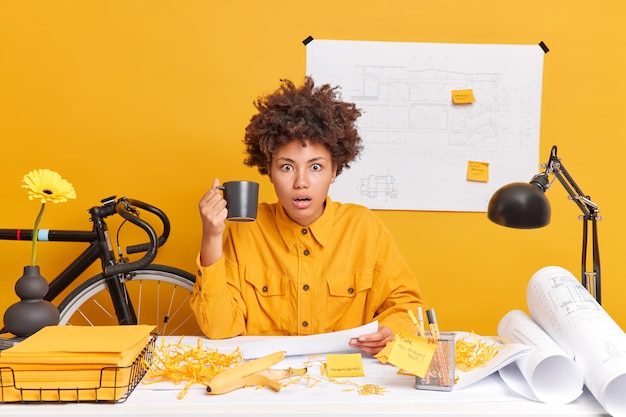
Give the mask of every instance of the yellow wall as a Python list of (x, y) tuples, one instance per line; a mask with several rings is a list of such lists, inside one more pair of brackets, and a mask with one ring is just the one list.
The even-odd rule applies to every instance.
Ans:
[[(196, 203), (214, 177), (261, 181), (261, 200), (275, 200), (269, 181), (243, 165), (242, 132), (253, 111), (252, 99), (277, 87), (280, 78), (302, 79), (305, 74), (305, 47), (301, 41), (310, 35), (318, 39), (480, 43), (546, 44), (551, 50), (545, 57), (541, 131), (541, 162), (547, 160), (552, 144), (558, 145), (561, 158), (580, 186), (600, 205), (604, 219), (600, 222), (604, 307), (624, 329), (626, 322), (626, 309), (618, 308), (626, 290), (622, 260), (626, 222), (622, 179), (626, 170), (624, 108), (626, 63), (624, 51), (623, 8), (618, 0), (599, 2), (573, 0), (568, 2), (467, 0), (418, 1), (318, 0), (314, 2), (289, 1), (89, 0), (0, 0), (0, 222), (0, 228), (31, 228), (39, 205), (28, 200), (20, 178), (31, 169), (48, 167), (73, 182), (79, 199), (47, 209), (42, 228), (90, 228), (85, 210), (111, 194), (144, 200), (160, 207), (171, 217), (173, 229), (170, 241), (159, 254), (158, 262), (193, 271), (199, 232)], [(377, 212), (395, 235), (420, 280), (425, 298), (437, 309), (442, 328), (493, 334), (500, 318), (512, 308), (524, 308), (525, 285), (534, 272), (545, 265), (561, 265), (579, 277), (581, 230), (579, 211), (557, 184), (549, 193), (554, 219), (548, 228), (526, 231), (501, 228), (489, 222), (484, 213)], [(30, 245), (25, 242), (0, 242), (0, 312), (17, 300), (12, 285), (30, 259)], [(51, 280), (76, 246), (41, 243), (38, 258), (43, 274)]]

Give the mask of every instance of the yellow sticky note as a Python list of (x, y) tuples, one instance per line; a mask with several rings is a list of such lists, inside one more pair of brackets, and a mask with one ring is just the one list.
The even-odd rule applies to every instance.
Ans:
[(464, 89), (466, 90), (453, 90), (452, 93), (452, 99), (454, 104), (467, 104), (475, 102), (475, 99), (473, 94), (473, 90), (469, 89)]
[(489, 178), (489, 163), (485, 162), (472, 161), (468, 161), (467, 172), (467, 180), (472, 181), (484, 182), (488, 182)]
[(382, 363), (387, 363), (389, 355), (393, 347), (395, 341), (391, 341), (386, 343), (385, 347), (376, 354), (373, 356), (376, 358)]
[(426, 338), (414, 335), (403, 333), (396, 335), (394, 344), (388, 359), (388, 362), (397, 367), (420, 377), (425, 376), (437, 346), (435, 343), (429, 343)]
[(326, 354), (326, 368), (328, 376), (332, 378), (339, 377), (352, 377), (363, 376), (365, 375), (362, 361), (362, 357), (360, 353), (353, 354)]

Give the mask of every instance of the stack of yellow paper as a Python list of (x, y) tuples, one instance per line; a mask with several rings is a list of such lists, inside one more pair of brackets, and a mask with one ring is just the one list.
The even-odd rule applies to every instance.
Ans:
[(0, 402), (33, 401), (106, 401), (117, 400), (127, 393), (133, 371), (133, 363), (147, 345), (154, 326), (137, 325), (133, 326), (49, 326), (42, 329), (15, 346), (0, 352)]

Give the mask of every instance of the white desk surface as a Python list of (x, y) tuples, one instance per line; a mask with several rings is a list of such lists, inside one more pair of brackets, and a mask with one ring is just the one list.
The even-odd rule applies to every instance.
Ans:
[[(194, 385), (183, 399), (176, 399), (183, 386), (169, 383), (149, 384), (140, 383), (125, 402), (113, 404), (102, 403), (58, 404), (0, 404), (0, 416), (90, 416), (135, 417), (144, 415), (155, 416), (199, 416), (292, 415), (318, 416), (337, 415), (353, 415), (474, 416), (609, 416), (594, 397), (586, 390), (576, 401), (565, 405), (552, 405), (528, 400), (508, 389), (497, 373), (462, 389), (445, 392), (416, 390), (414, 377), (398, 374), (396, 367), (381, 364), (377, 359), (363, 356), (363, 362), (366, 376), (358, 378), (344, 378), (360, 385), (371, 383), (385, 388), (386, 392), (379, 395), (359, 395), (354, 386), (332, 383), (325, 379), (312, 386), (307, 386), (305, 381), (286, 386), (279, 393), (267, 388), (252, 387), (241, 389), (222, 395), (209, 395), (202, 385)], [(292, 363), (299, 358), (291, 357)]]

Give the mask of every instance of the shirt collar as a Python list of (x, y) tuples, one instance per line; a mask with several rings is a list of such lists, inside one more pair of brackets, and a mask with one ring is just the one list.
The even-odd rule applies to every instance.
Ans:
[(325, 209), (320, 217), (307, 227), (298, 224), (289, 218), (284, 208), (279, 202), (277, 203), (276, 220), (279, 231), (284, 241), (288, 246), (295, 242), (298, 236), (302, 236), (302, 229), (308, 229), (315, 240), (323, 247), (328, 241), (334, 221), (336, 208), (328, 195), (325, 201)]

